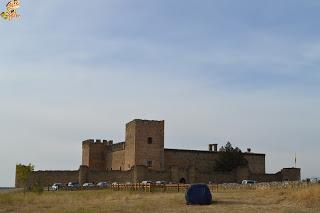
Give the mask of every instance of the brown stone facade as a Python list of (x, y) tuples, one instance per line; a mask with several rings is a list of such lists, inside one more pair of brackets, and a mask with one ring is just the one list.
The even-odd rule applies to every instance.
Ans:
[[(146, 120), (136, 119), (126, 124), (125, 142), (115, 143), (110, 140), (96, 140), (90, 139), (82, 142), (82, 164), (78, 170), (72, 171), (37, 171), (32, 173), (29, 180), (30, 184), (38, 183), (46, 186), (57, 182), (66, 183), (71, 181), (80, 183), (105, 181), (112, 182), (130, 182), (135, 183), (144, 180), (164, 180), (170, 182), (184, 182), (188, 183), (201, 182), (207, 183), (210, 182), (220, 183), (227, 182), (240, 182), (244, 179), (254, 179), (258, 181), (281, 181), (288, 180), (293, 181), (300, 180), (300, 169), (294, 168), (286, 168), (275, 174), (265, 174), (265, 154), (251, 153), (243, 153), (248, 162), (248, 166), (236, 169), (234, 171), (222, 173), (214, 171), (214, 164), (219, 154), (217, 148), (216, 144), (209, 144), (209, 151), (174, 149), (170, 149), (164, 148), (164, 121)], [(22, 186), (18, 179), (16, 180), (16, 187)]]

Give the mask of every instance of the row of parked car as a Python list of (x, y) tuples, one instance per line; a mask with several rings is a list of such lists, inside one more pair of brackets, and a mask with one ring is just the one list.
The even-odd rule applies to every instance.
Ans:
[[(90, 188), (107, 188), (113, 186), (115, 186), (119, 184), (118, 182), (109, 183), (105, 182), (100, 182), (96, 184), (92, 183), (85, 183), (81, 185), (80, 183), (76, 182), (70, 182), (66, 184), (58, 183), (54, 183), (51, 187), (51, 189), (55, 191), (61, 189), (71, 189)], [(148, 181), (146, 180), (141, 182), (142, 185), (153, 184), (157, 185), (161, 185), (168, 184), (168, 182), (164, 181)], [(129, 182), (124, 183), (127, 185), (131, 185), (133, 183)]]
[(96, 188), (94, 187), (101, 188), (107, 188), (109, 186), (107, 182), (100, 182), (96, 184), (92, 183), (84, 183), (82, 186), (80, 183), (76, 182), (69, 182), (68, 184), (56, 183), (54, 183), (51, 187), (52, 190), (57, 191), (55, 190), (66, 189), (71, 189), (88, 188)]
[[(85, 183), (81, 185), (80, 183), (76, 182), (70, 182), (66, 184), (60, 183), (55, 183), (51, 186), (51, 190), (56, 191), (56, 190), (65, 189), (71, 189), (90, 188), (106, 188), (120, 184), (117, 182), (110, 183), (104, 182), (100, 182), (96, 184), (92, 183)], [(142, 181), (141, 184), (145, 185), (150, 184), (161, 185), (168, 184), (168, 182), (164, 181), (149, 181), (145, 180), (147, 181)], [(131, 185), (133, 183), (129, 182), (124, 183), (127, 185)]]

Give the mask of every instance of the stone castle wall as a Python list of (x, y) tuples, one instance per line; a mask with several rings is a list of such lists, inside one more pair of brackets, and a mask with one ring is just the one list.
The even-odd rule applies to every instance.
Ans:
[[(218, 152), (208, 151), (189, 150), (169, 149), (164, 149), (165, 163), (165, 168), (168, 168), (174, 166), (185, 169), (191, 167), (195, 167), (199, 173), (204, 173), (213, 172), (215, 160), (218, 158)], [(249, 168), (251, 173), (259, 173), (257, 174), (265, 173), (265, 155), (263, 154), (248, 153), (244, 153), (244, 157), (247, 159)]]
[(120, 151), (116, 151), (108, 152), (106, 156), (106, 169), (109, 170), (127, 170), (123, 167), (125, 167), (125, 150), (118, 150)]
[(289, 181), (294, 181), (301, 180), (301, 169), (299, 168), (285, 168), (281, 170), (282, 180)]
[[(32, 186), (38, 184), (44, 186), (50, 186), (54, 183), (63, 183), (74, 182), (78, 182), (79, 178), (79, 172), (78, 170), (75, 170), (71, 171), (36, 171), (32, 172), (30, 176), (27, 184)], [(24, 187), (24, 183), (17, 179), (17, 177), (16, 176), (15, 187), (19, 188), (23, 188)]]
[(82, 181), (81, 183), (83, 184), (85, 182), (91, 182), (96, 184), (97, 183), (102, 181), (106, 181), (109, 183), (117, 182), (119, 183), (123, 183), (132, 182), (132, 171), (130, 170), (126, 171), (106, 171), (102, 172), (96, 171), (91, 171), (88, 173), (88, 177), (86, 181)]
[(126, 124), (125, 139), (125, 161), (124, 166), (125, 170), (129, 170), (132, 166), (134, 166), (136, 161), (135, 156), (135, 142), (136, 134), (135, 129), (136, 123), (132, 122), (130, 122)]
[(257, 174), (264, 174), (265, 172), (265, 154), (248, 153), (244, 153), (244, 156), (248, 162), (248, 165), (251, 172)]

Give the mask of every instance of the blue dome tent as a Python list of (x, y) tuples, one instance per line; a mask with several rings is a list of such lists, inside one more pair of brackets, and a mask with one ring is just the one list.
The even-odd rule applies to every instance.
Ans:
[(186, 203), (192, 205), (210, 205), (212, 202), (212, 196), (210, 190), (206, 184), (192, 184), (188, 189), (185, 194)]

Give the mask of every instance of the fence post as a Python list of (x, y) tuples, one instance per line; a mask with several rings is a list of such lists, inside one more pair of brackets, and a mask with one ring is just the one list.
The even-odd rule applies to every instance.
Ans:
[(178, 192), (180, 192), (180, 188), (178, 183)]

